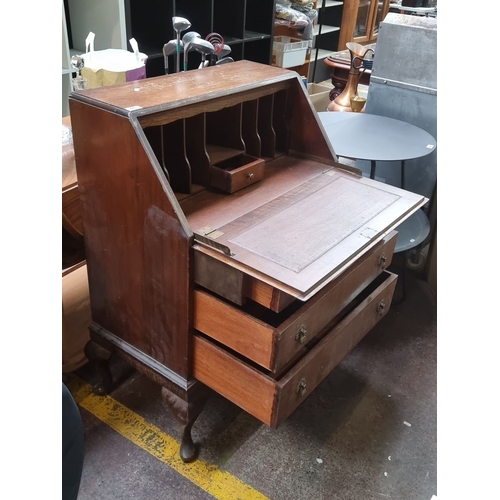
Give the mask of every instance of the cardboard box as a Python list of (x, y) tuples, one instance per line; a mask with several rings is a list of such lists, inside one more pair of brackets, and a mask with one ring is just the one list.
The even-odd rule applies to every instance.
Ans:
[(71, 373), (87, 363), (87, 359), (84, 352), (84, 348), (90, 337), (89, 327), (91, 323), (91, 313), (86, 261), (84, 261), (62, 272), (62, 373)]
[(312, 83), (308, 83), (308, 86), (307, 86), (310, 99), (314, 107), (317, 112), (327, 111), (327, 108), (330, 103), (329, 93), (333, 88), (333, 86), (328, 86), (320, 84)]

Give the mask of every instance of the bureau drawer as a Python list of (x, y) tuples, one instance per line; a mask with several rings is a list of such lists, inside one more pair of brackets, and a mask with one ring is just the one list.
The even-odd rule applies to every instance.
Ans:
[(267, 425), (277, 427), (287, 418), (389, 310), (397, 279), (396, 275), (384, 272), (369, 289), (362, 292), (361, 302), (290, 369), (277, 380), (199, 334), (193, 336), (193, 376)]
[(233, 193), (259, 181), (264, 177), (265, 160), (244, 154), (226, 160), (215, 165), (210, 165), (210, 182), (211, 186), (229, 193)]
[(380, 246), (357, 260), (341, 275), (305, 303), (297, 300), (280, 313), (275, 313), (253, 302), (238, 307), (203, 290), (197, 288), (194, 293), (194, 328), (272, 372), (277, 372), (292, 359), (369, 284), (390, 264), (398, 233), (393, 233)]

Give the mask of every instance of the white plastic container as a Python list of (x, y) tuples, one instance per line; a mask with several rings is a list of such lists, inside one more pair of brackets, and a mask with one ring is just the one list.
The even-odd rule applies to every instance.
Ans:
[(308, 48), (309, 41), (283, 36), (275, 36), (273, 43), (273, 52), (272, 65), (287, 68), (298, 66), (304, 64)]

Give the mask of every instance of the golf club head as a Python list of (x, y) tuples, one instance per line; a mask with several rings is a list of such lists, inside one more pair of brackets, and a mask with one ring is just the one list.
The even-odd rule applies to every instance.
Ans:
[(180, 72), (180, 60), (181, 44), (180, 33), (191, 27), (190, 21), (183, 17), (173, 16), (172, 21), (173, 27), (176, 33), (177, 42), (176, 61), (176, 72)]
[(173, 18), (172, 16), (172, 21), (173, 27), (176, 33), (179, 33), (188, 29), (192, 26), (191, 25), (190, 21), (185, 18), (176, 16), (174, 16)]
[(170, 55), (176, 52), (177, 42), (174, 38), (168, 42), (164, 44), (163, 49), (163, 55), (166, 56)]
[(217, 59), (220, 60), (225, 57), (228, 56), (231, 52), (231, 47), (229, 46), (230, 45), (224, 44), (223, 48), (220, 52), (216, 53)]
[(204, 64), (205, 60), (207, 54), (213, 54), (215, 50), (214, 46), (209, 42), (203, 39), (194, 38), (190, 43), (194, 50), (198, 51), (202, 56), (202, 65)]
[(216, 65), (226, 64), (227, 63), (234, 62), (234, 59), (231, 57), (226, 57), (221, 59), (216, 62)]
[(201, 38), (201, 35), (198, 33), (194, 31), (188, 31), (190, 32), (186, 32), (182, 37), (182, 41), (184, 46), (185, 47), (188, 42), (195, 38)]
[(188, 31), (190, 32), (185, 33), (182, 39), (183, 44), (184, 48), (183, 65), (183, 71), (187, 71), (188, 69), (188, 52), (192, 49), (191, 45), (191, 41), (197, 38), (201, 38), (200, 34), (194, 31)]
[(177, 41), (174, 39), (164, 44), (163, 48), (164, 62), (165, 70), (165, 74), (168, 74), (168, 56), (169, 56), (175, 53), (177, 48)]

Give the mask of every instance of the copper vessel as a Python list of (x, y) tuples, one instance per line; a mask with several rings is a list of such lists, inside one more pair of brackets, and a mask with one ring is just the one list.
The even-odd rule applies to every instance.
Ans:
[(365, 68), (353, 64), (353, 59), (356, 57), (363, 59), (368, 52), (374, 52), (373, 49), (369, 49), (355, 42), (348, 42), (346, 45), (349, 51), (351, 64), (346, 85), (342, 93), (329, 104), (326, 111), (332, 111), (351, 112), (351, 98), (358, 94), (357, 93), (358, 83), (361, 75)]

